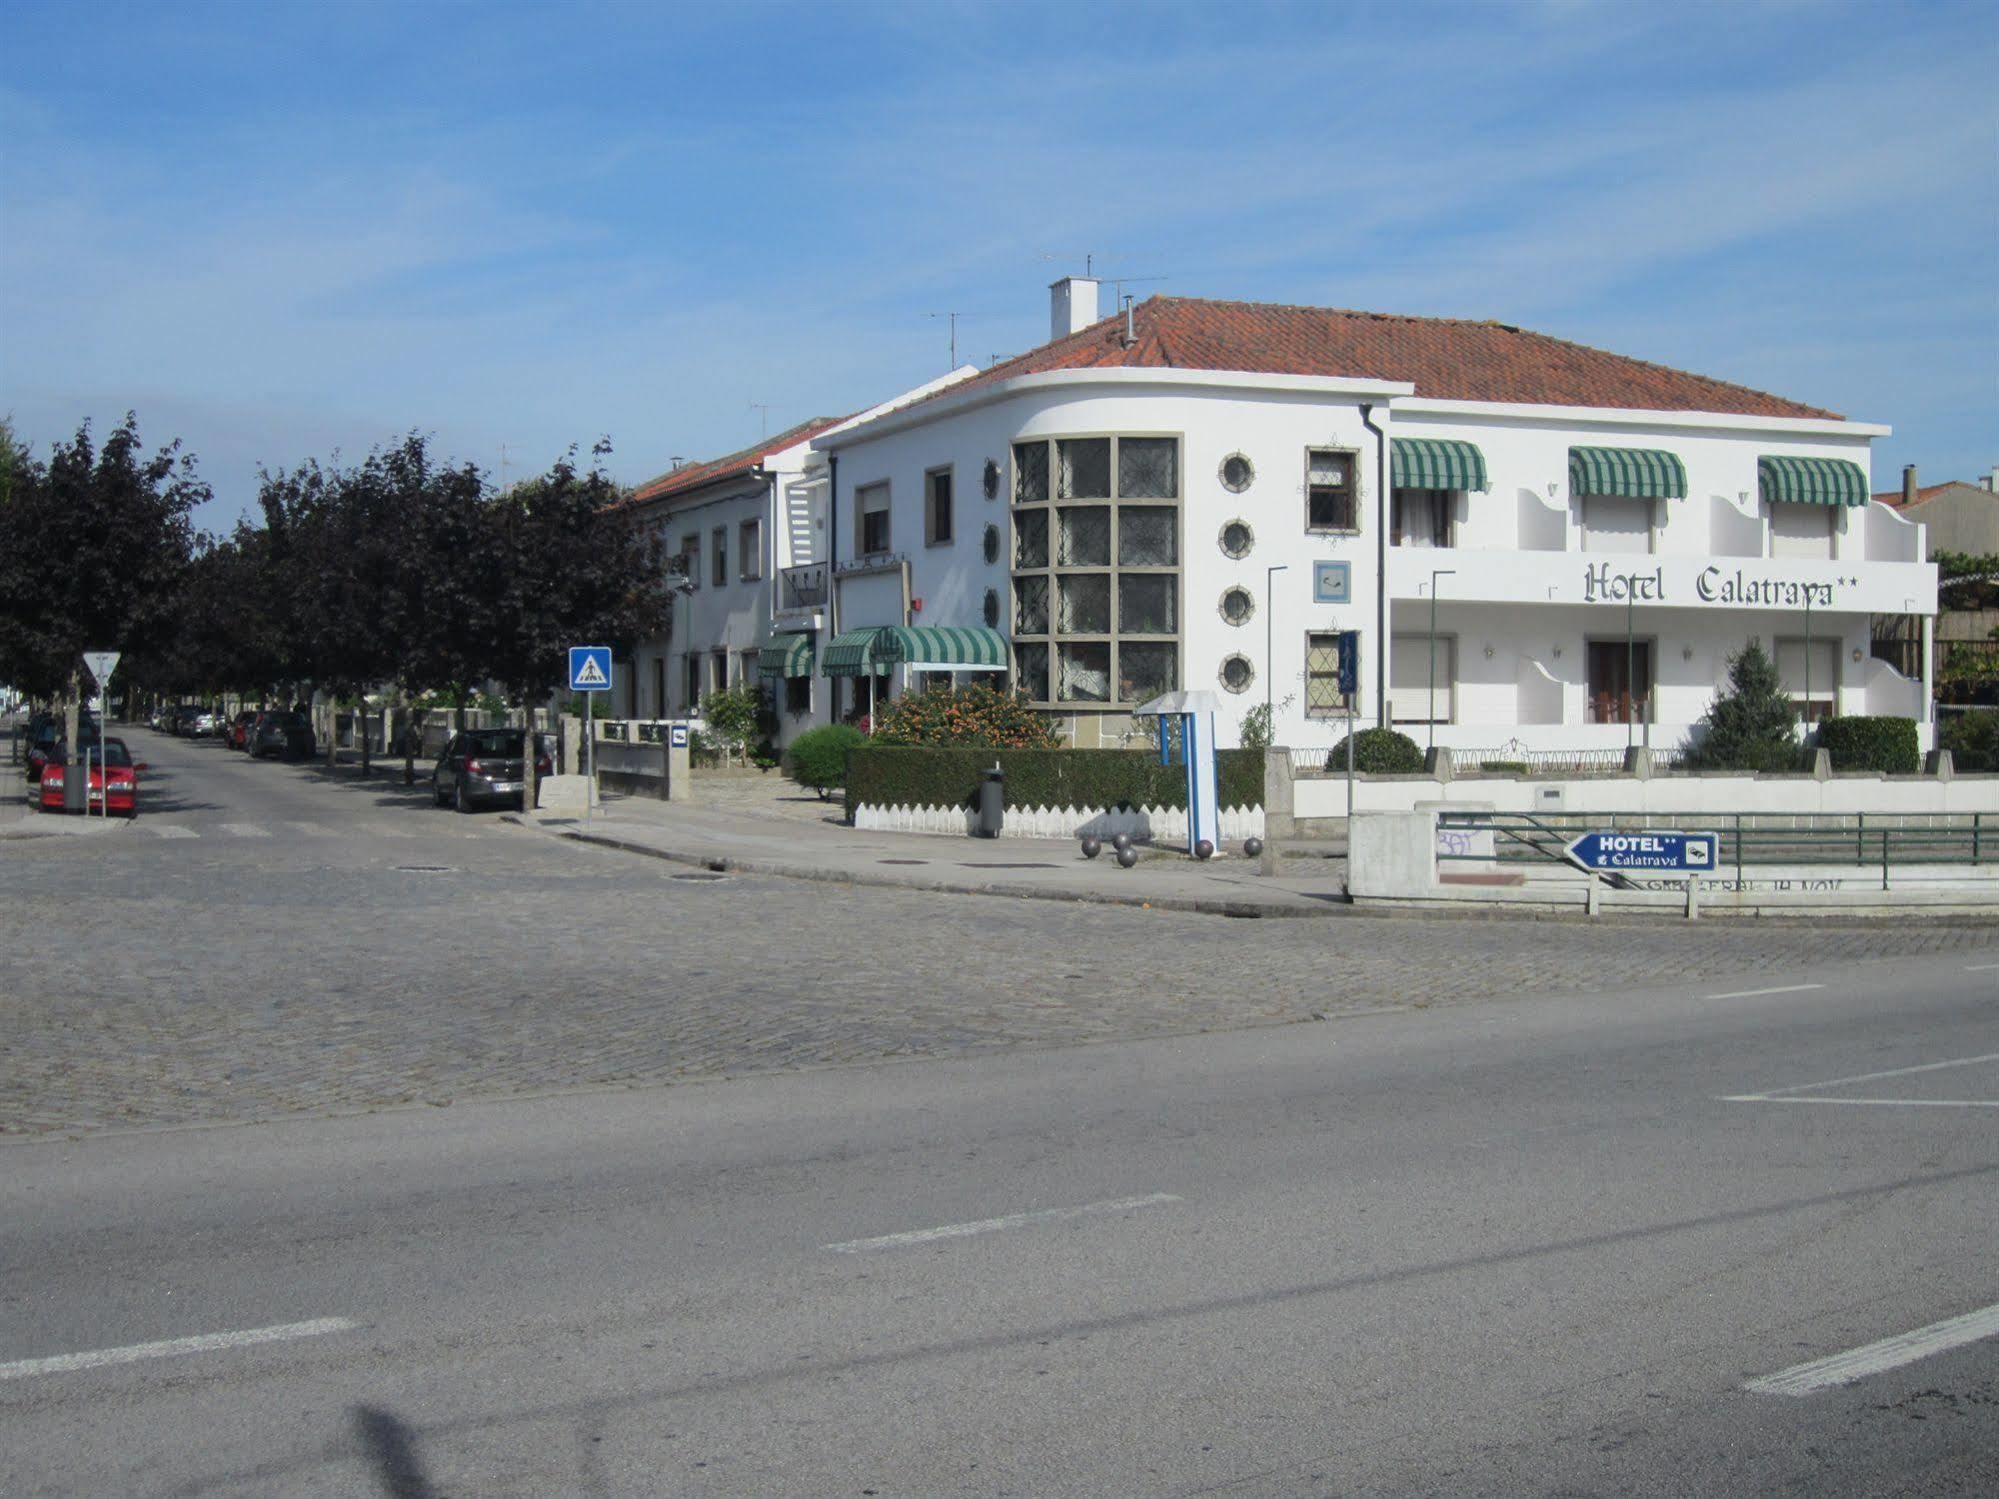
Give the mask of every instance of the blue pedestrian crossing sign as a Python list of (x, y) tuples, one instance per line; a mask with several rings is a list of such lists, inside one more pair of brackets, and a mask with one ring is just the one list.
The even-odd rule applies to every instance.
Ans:
[(611, 691), (612, 652), (610, 646), (574, 646), (569, 648), (569, 687), (572, 692)]
[(1692, 833), (1672, 831), (1587, 832), (1566, 846), (1571, 857), (1586, 869), (1601, 871), (1664, 874), (1697, 874), (1714, 872), (1718, 867), (1719, 833)]

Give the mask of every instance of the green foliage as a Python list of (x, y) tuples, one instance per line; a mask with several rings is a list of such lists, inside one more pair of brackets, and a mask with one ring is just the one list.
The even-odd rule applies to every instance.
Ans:
[(1938, 747), (1951, 752), (1954, 771), (1999, 773), (1999, 710), (1988, 709), (1953, 715), (1939, 726)]
[(1802, 757), (1795, 733), (1798, 709), (1782, 688), (1777, 666), (1754, 640), (1729, 658), (1729, 687), (1718, 692), (1703, 719), (1705, 734), (1689, 741), (1684, 764), (1693, 769), (1777, 772), (1797, 771)]
[[(1005, 774), (1006, 807), (1106, 809), (1185, 806), (1185, 769), (1180, 765), (1161, 765), (1156, 752), (1133, 750), (914, 748), (876, 745), (855, 751), (846, 785), (848, 813), (860, 804), (947, 807), (971, 806), (984, 772), (997, 761)], [(1221, 807), (1255, 807), (1263, 804), (1263, 754), (1259, 751), (1227, 750), (1218, 753)]]
[(614, 717), (609, 699), (611, 695), (607, 692), (577, 693), (566, 699), (561, 709), (564, 715), (580, 718), (587, 717), (594, 720), (602, 720)]
[(1260, 751), (1269, 748), (1274, 738), (1274, 712), (1271, 704), (1265, 703), (1252, 708), (1244, 715), (1239, 732), (1240, 744), (1243, 749)]
[(822, 800), (829, 799), (830, 793), (846, 783), (850, 753), (868, 744), (868, 737), (848, 724), (830, 724), (807, 730), (792, 741), (784, 755), (787, 776), (795, 783), (818, 792)]
[[(1357, 773), (1374, 774), (1419, 774), (1425, 769), (1424, 751), (1408, 736), (1392, 729), (1371, 728), (1354, 733), (1354, 768)], [(1347, 741), (1343, 739), (1335, 745), (1326, 762), (1327, 771), (1344, 772), (1347, 761)]]
[(1818, 725), (1818, 746), (1828, 751), (1834, 771), (1872, 771), (1900, 775), (1915, 775), (1920, 768), (1917, 727), (1913, 718), (1857, 715), (1827, 718)]
[(1029, 749), (1053, 748), (1055, 742), (1046, 718), (1025, 705), (1023, 701), (978, 684), (960, 688), (944, 685), (901, 697), (877, 707), (873, 729), (875, 742), (882, 745), (983, 746)]
[(737, 689), (711, 692), (702, 699), (701, 710), (709, 734), (720, 748), (731, 751), (741, 750), (758, 736), (766, 711), (763, 691), (757, 686), (745, 686)]

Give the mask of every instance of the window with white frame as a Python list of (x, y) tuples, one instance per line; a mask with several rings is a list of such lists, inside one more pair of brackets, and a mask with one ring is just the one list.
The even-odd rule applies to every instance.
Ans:
[(683, 658), (681, 712), (691, 715), (698, 712), (702, 691), (701, 673), (703, 659), (699, 653), (690, 651)]
[[(1308, 717), (1345, 716), (1353, 706), (1348, 694), (1342, 692), (1340, 685), (1340, 656), (1342, 639), (1348, 632), (1313, 632), (1306, 635), (1305, 711)], [(1353, 648), (1357, 655), (1359, 643), (1357, 634)]]
[(1306, 530), (1316, 532), (1354, 533), (1359, 530), (1359, 505), (1357, 492), (1358, 454), (1355, 450), (1320, 448), (1306, 450)]
[(953, 473), (949, 467), (927, 471), (925, 478), (925, 544), (933, 546), (950, 544), (954, 535), (953, 494)]
[(1013, 626), (1016, 685), (1034, 702), (1059, 706), (1134, 706), (1179, 685), (1180, 440), (1173, 436), (1112, 435), (1056, 438), (1014, 444)]
[(1455, 721), (1456, 637), (1439, 634), (1434, 640), (1434, 658), (1430, 635), (1398, 635), (1390, 644), (1390, 714), (1392, 723), (1451, 723)]
[(857, 556), (865, 557), (889, 553), (891, 549), (890, 485), (885, 480), (855, 490), (855, 543)]
[(1770, 555), (1774, 558), (1799, 558), (1825, 560), (1833, 559), (1839, 509), (1830, 505), (1772, 501), (1770, 505)]
[(1808, 641), (1801, 637), (1779, 637), (1775, 640), (1776, 660), (1782, 689), (1798, 706), (1801, 716), (1808, 721), (1814, 722), (1833, 715), (1839, 681), (1841, 643), (1838, 639), (1815, 636)]
[(687, 579), (690, 590), (698, 590), (702, 583), (701, 552), (701, 539), (698, 533), (689, 533), (682, 536), (681, 543), (681, 551), (687, 561)]
[(728, 530), (726, 526), (716, 526), (711, 533), (712, 551), (712, 583), (718, 587), (725, 586), (728, 580), (726, 555)]
[(741, 581), (754, 581), (761, 577), (762, 548), (761, 543), (761, 518), (753, 518), (740, 522), (738, 529), (738, 574)]

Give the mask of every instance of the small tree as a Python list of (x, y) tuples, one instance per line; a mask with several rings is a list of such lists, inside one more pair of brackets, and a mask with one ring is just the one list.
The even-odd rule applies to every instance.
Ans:
[(1702, 721), (1706, 732), (1688, 745), (1686, 764), (1699, 769), (1758, 771), (1796, 770), (1801, 755), (1794, 731), (1798, 716), (1796, 705), (1783, 690), (1778, 669), (1757, 641), (1752, 641), (1729, 658), (1729, 686), (1718, 692)]
[(709, 734), (723, 755), (745, 753), (760, 733), (767, 712), (762, 691), (758, 686), (746, 685), (736, 689), (708, 693), (701, 701), (701, 712)]
[(1239, 732), (1240, 747), (1247, 750), (1264, 750), (1270, 748), (1274, 735), (1274, 714), (1272, 705), (1265, 703), (1252, 708), (1244, 715)]
[(808, 730), (792, 741), (785, 754), (786, 775), (795, 783), (817, 792), (822, 801), (830, 798), (831, 792), (844, 786), (849, 751), (869, 743), (868, 736), (846, 724), (831, 724)]
[[(1410, 737), (1395, 730), (1376, 727), (1358, 731), (1353, 736), (1354, 769), (1360, 774), (1418, 774), (1425, 769), (1424, 751)], [(1348, 741), (1343, 738), (1332, 749), (1325, 764), (1328, 771), (1345, 771)]]

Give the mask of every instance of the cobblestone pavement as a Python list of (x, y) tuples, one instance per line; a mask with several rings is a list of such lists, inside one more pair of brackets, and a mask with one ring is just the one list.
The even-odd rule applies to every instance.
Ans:
[(0, 843), (0, 1132), (15, 1134), (227, 1120), (600, 1084), (649, 1084), (741, 1073), (1282, 1023), (1383, 1006), (1756, 977), (1944, 951), (1999, 950), (1999, 927), (1942, 925), (1582, 924), (1395, 917), (1259, 922), (1151, 911), (710, 876), (435, 809), (417, 792), (160, 741), (156, 809), (112, 837)]

